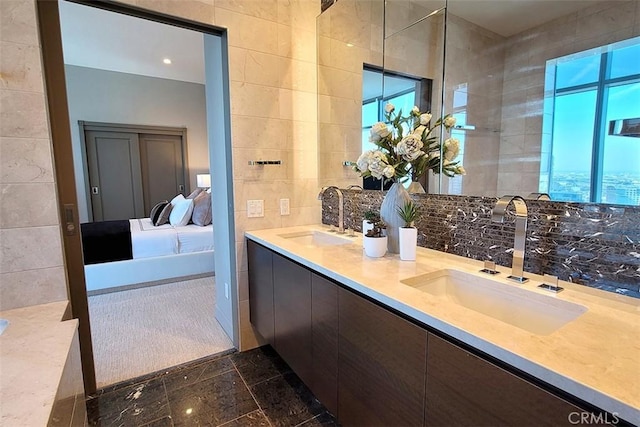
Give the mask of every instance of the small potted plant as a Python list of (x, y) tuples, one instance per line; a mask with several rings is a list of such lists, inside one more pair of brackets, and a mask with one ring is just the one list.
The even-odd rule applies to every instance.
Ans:
[(412, 261), (416, 259), (417, 233), (417, 228), (415, 228), (414, 223), (418, 216), (418, 206), (411, 200), (406, 202), (403, 206), (397, 209), (398, 214), (405, 224), (404, 226), (399, 227), (399, 245), (400, 259)]
[(372, 210), (368, 210), (364, 212), (364, 219), (362, 223), (362, 232), (364, 236), (367, 232), (367, 231), (373, 228), (375, 223), (381, 220), (379, 213), (376, 212)]
[(372, 228), (367, 231), (363, 236), (363, 245), (365, 253), (368, 257), (373, 257), (375, 258), (384, 256), (387, 250), (387, 245), (386, 224), (379, 219), (372, 224)]

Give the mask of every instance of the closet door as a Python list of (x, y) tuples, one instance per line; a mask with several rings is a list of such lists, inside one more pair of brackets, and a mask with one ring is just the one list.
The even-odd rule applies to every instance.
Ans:
[(94, 221), (101, 221), (136, 218), (145, 217), (142, 182), (140, 168), (140, 154), (138, 133), (86, 131), (85, 136), (87, 152), (90, 190)]
[(185, 192), (185, 154), (183, 148), (182, 137), (178, 135), (162, 135), (140, 134), (141, 170), (145, 212), (149, 212), (154, 205), (163, 200), (171, 200), (176, 194)]

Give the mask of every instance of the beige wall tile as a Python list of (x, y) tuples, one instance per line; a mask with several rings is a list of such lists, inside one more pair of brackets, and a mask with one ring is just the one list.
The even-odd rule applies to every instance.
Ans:
[(10, 90), (0, 90), (0, 136), (9, 137), (40, 138), (49, 138), (48, 123), (45, 106), (45, 99), (42, 93), (21, 92)]
[(291, 121), (287, 120), (273, 119), (258, 117), (235, 116), (232, 123), (232, 127), (234, 147), (241, 148), (276, 149), (283, 147), (290, 147), (292, 143), (293, 131), (291, 127)]
[(56, 301), (62, 301), (67, 299), (66, 279), (64, 267), (56, 267), (22, 271), (13, 273), (4, 273), (0, 274), (0, 311)]
[(216, 7), (215, 11), (216, 24), (229, 29), (228, 34), (229, 45), (248, 49), (265, 53), (278, 54), (278, 49), (277, 35), (278, 33), (277, 27), (279, 25), (275, 22), (240, 14), (229, 10)]
[(47, 226), (45, 227), (37, 227), (6, 229), (0, 229), (0, 273), (16, 272), (37, 269), (62, 266), (63, 262), (60, 230), (58, 226)]
[(241, 14), (263, 19), (272, 21), (276, 21), (278, 16), (278, 0), (215, 0), (215, 7), (228, 10)]
[[(242, 76), (242, 81), (259, 85), (275, 87), (281, 87), (284, 77), (280, 71), (282, 59), (278, 56), (244, 49), (233, 48), (237, 57), (234, 61), (233, 67), (238, 69), (239, 75)], [(239, 77), (233, 76), (234, 80)]]
[(279, 97), (280, 93), (278, 88), (264, 86), (246, 83), (235, 82), (231, 82), (230, 86), (231, 98), (231, 111), (233, 115), (273, 118), (281, 118), (280, 114)]
[(33, 227), (59, 224), (55, 184), (51, 183), (21, 183), (19, 184), (4, 184), (0, 185), (0, 228), (10, 228)]
[(5, 89), (40, 92), (42, 94), (43, 88), (42, 71), (40, 67), (40, 48), (36, 45), (28, 45), (6, 42), (0, 42), (0, 88)]
[[(281, 56), (314, 63), (316, 62), (316, 43), (315, 32), (309, 29), (305, 30), (301, 29), (294, 29), (290, 26), (278, 24), (278, 54)], [(324, 53), (328, 55), (329, 51)]]
[(137, 0), (137, 6), (151, 10), (204, 23), (212, 25), (215, 21), (215, 14), (213, 6), (214, 0), (204, 0), (200, 1), (194, 0)]
[(299, 90), (279, 89), (279, 118), (285, 119), (314, 122), (317, 117), (316, 113), (317, 109), (317, 97), (316, 93), (297, 91)]
[(278, 0), (278, 12), (277, 17), (279, 23), (291, 27), (296, 30), (302, 29), (307, 31), (311, 30), (315, 31), (317, 17), (320, 13), (320, 2), (313, 0), (300, 0), (296, 1), (286, 0)]
[(39, 46), (38, 32), (36, 22), (35, 4), (34, 0), (4, 0), (0, 2), (0, 41), (12, 42)]
[(0, 138), (0, 183), (35, 182), (52, 182), (54, 181), (50, 141), (46, 139), (14, 138)]
[(279, 62), (278, 73), (281, 77), (281, 87), (315, 94), (317, 90), (317, 75), (315, 63), (294, 60), (286, 58), (281, 58)]

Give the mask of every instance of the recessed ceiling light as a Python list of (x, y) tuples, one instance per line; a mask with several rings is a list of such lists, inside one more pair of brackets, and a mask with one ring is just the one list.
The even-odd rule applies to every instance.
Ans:
[(346, 43), (346, 46), (348, 47), (352, 47), (355, 45), (351, 43)]
[(167, 58), (164, 58), (163, 61), (164, 64), (170, 65), (172, 63), (171, 59)]

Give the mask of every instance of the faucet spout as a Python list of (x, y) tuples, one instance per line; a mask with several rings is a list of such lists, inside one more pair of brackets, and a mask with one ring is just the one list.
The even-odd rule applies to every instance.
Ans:
[(528, 215), (526, 202), (522, 197), (506, 195), (499, 199), (492, 212), (492, 222), (503, 223), (508, 205), (509, 206), (512, 202), (515, 208), (516, 222), (513, 251), (512, 274), (507, 278), (523, 283), (528, 280), (523, 274), (526, 238), (527, 219)]
[(345, 233), (344, 228), (344, 204), (343, 193), (338, 187), (334, 186), (330, 186), (326, 187), (323, 187), (320, 192), (318, 196), (318, 200), (322, 200), (325, 192), (330, 190), (334, 190), (338, 197), (338, 233), (343, 234)]

